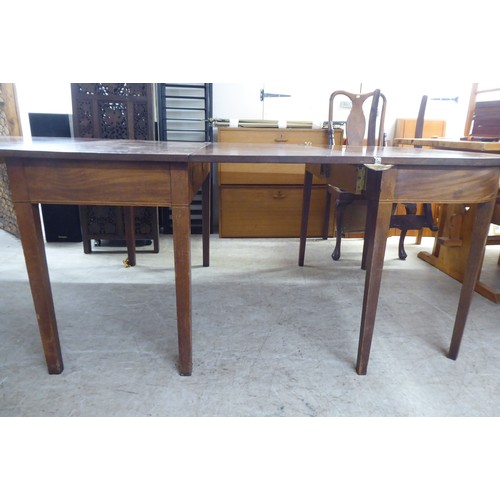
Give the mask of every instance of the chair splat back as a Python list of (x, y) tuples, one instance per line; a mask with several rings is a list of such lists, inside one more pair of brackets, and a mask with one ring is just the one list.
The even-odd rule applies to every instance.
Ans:
[[(334, 109), (334, 101), (336, 97), (342, 96), (350, 100), (352, 104), (346, 123), (345, 135), (348, 146), (384, 146), (384, 127), (386, 104), (386, 97), (377, 89), (373, 92), (362, 94), (339, 90), (332, 93), (329, 100), (328, 126), (330, 146), (334, 146), (334, 123), (333, 119)], [(366, 206), (366, 200), (362, 193), (355, 193), (356, 186), (349, 190), (340, 187), (345, 179), (337, 184), (339, 180), (333, 168), (327, 182), (323, 236), (324, 240), (328, 238), (330, 211), (333, 196), (335, 196), (336, 216), (335, 222), (337, 239), (332, 258), (337, 261), (340, 257), (340, 247), (343, 230), (343, 214), (346, 207), (356, 201), (357, 209), (352, 212), (360, 214), (361, 218), (365, 218)], [(309, 210), (310, 198), (312, 186), (312, 174), (306, 170), (303, 201), (301, 234), (299, 254), (299, 265), (303, 266), (307, 234), (307, 217)], [(365, 114), (363, 107), (371, 99), (369, 112)], [(366, 245), (363, 252), (362, 266), (364, 266)], [(368, 114), (368, 128), (366, 116)]]
[[(386, 99), (384, 95), (378, 89), (372, 92), (363, 94), (353, 93), (341, 90), (333, 92), (330, 97), (329, 104), (329, 115), (328, 122), (330, 137), (333, 137), (333, 123), (334, 101), (337, 96), (343, 96), (348, 98), (352, 104), (350, 112), (346, 122), (346, 139), (348, 145), (356, 146), (360, 146), (364, 145), (365, 133), (367, 133), (367, 145), (372, 146), (379, 145), (383, 145), (383, 130), (385, 117)], [(372, 99), (368, 121), (368, 131), (366, 127), (366, 116), (363, 107), (365, 102), (370, 98)], [(382, 99), (382, 107), (379, 122), (379, 129), (377, 135), (376, 126), (380, 99)]]
[(423, 131), (425, 115), (426, 108), (428, 97), (427, 95), (423, 95), (422, 97), (420, 106), (416, 122), (415, 134), (415, 138), (422, 138), (423, 136)]

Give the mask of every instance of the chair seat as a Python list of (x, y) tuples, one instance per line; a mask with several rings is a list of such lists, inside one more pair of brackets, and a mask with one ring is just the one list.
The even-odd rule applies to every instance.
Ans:
[(437, 231), (438, 228), (433, 219), (429, 219), (429, 218), (426, 214), (420, 215), (414, 213), (410, 213), (405, 215), (393, 215), (391, 218), (391, 228), (394, 228), (402, 230), (418, 230), (428, 228), (432, 231)]

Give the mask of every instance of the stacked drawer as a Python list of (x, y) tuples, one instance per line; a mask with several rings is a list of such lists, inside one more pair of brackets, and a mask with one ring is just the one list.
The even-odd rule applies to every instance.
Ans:
[[(238, 164), (224, 163), (219, 165), (218, 177), (219, 187), (219, 233), (221, 237), (298, 237), (300, 233), (303, 188), (305, 165), (289, 164)], [(241, 143), (268, 143), (309, 144), (313, 146), (328, 146), (327, 130), (320, 129), (238, 128), (220, 128), (218, 134), (218, 142)], [(315, 178), (312, 193), (308, 236), (321, 236), (324, 216), (326, 195), (324, 184)], [(333, 222), (329, 232), (333, 234)]]

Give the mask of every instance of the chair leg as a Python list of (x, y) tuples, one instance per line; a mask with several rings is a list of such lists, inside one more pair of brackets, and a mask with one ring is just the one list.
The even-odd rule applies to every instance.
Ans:
[(336, 244), (331, 256), (333, 260), (339, 260), (341, 253), (342, 228), (343, 222), (343, 213), (345, 205), (341, 204), (340, 199), (336, 203), (336, 222), (335, 220), (336, 227), (335, 231), (336, 239)]
[(332, 194), (329, 189), (327, 187), (326, 196), (325, 209), (323, 227), (323, 240), (327, 240), (328, 238), (328, 232), (330, 219), (331, 209)]
[(404, 240), (406, 236), (407, 232), (407, 230), (401, 230), (400, 235), (398, 250), (398, 255), (400, 260), (406, 260), (407, 256), (407, 254), (405, 251), (404, 244)]
[(208, 267), (210, 263), (210, 213), (211, 191), (211, 177), (209, 173), (202, 184), (202, 230), (203, 266)]
[[(427, 227), (433, 231), (437, 231), (437, 227), (434, 222), (432, 211), (432, 206), (428, 203), (424, 203), (422, 207), (424, 219), (420, 223), (416, 240), (416, 244), (421, 244), (422, 237), (423, 231), (423, 227)], [(404, 248), (404, 241), (407, 233), (407, 229), (401, 229), (398, 252), (400, 260), (404, 260), (407, 258), (407, 254)], [(417, 211), (417, 205), (413, 203), (405, 204), (405, 210), (407, 215), (416, 215)], [(410, 229), (414, 229), (411, 226)]]
[[(408, 257), (404, 247), (404, 241), (407, 233), (407, 229), (401, 229), (398, 250), (398, 256), (400, 260), (404, 260)], [(417, 205), (413, 203), (405, 204), (405, 210), (407, 215), (412, 215), (416, 214)]]
[[(435, 222), (434, 216), (432, 210), (432, 205), (429, 203), (423, 203), (422, 208), (423, 214), (425, 218), (425, 227), (429, 228), (431, 231), (436, 232), (438, 228)], [(416, 239), (416, 244), (419, 245), (421, 244), (423, 235), (423, 228), (420, 228), (418, 232)]]
[(429, 203), (424, 203), (422, 209), (423, 207), (423, 212), (425, 216), (426, 220), (427, 227), (432, 231), (434, 231), (434, 232), (438, 230), (438, 226), (436, 225), (432, 211), (432, 205)]
[(417, 233), (416, 239), (415, 242), (416, 245), (420, 245), (422, 242), (423, 233), (423, 229), (419, 229)]
[(336, 224), (336, 228), (335, 232), (336, 236), (336, 244), (331, 256), (333, 260), (339, 260), (341, 255), (341, 243), (342, 239), (343, 223), (344, 213), (346, 206), (352, 203), (352, 198), (346, 199), (347, 200), (342, 199), (342, 194), (340, 194), (336, 202), (336, 218), (335, 220)]

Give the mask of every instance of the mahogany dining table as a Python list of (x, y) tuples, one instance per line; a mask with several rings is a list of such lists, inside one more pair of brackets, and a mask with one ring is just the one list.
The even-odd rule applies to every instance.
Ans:
[[(473, 229), (474, 237), (460, 294), (448, 357), (456, 360), (463, 334), (497, 193), (500, 173), (500, 155), (426, 149), (336, 146), (332, 148), (287, 144), (180, 143), (168, 142), (124, 140), (0, 137), (0, 157), (6, 164), (34, 305), (49, 374), (58, 374), (64, 370), (39, 211), (39, 204), (68, 204), (172, 207), (173, 237), (179, 360), (178, 368), (180, 375), (190, 375), (192, 371), (192, 314), (191, 279), (190, 202), (201, 186), (206, 192), (210, 177), (210, 164), (214, 162), (253, 163), (286, 163), (305, 164), (312, 169), (327, 170), (330, 165), (342, 165), (345, 169), (366, 168), (368, 209), (367, 238), (367, 261), (356, 370), (359, 375), (366, 374), (375, 322), (388, 231), (393, 202), (477, 203), (477, 209)], [(208, 265), (208, 247), (204, 256), (204, 265)]]
[[(471, 239), (471, 226), (469, 220), (474, 216), (475, 206), (468, 207), (464, 204), (449, 204), (440, 206), (439, 213), (439, 226), (435, 236), (434, 246), (431, 252), (422, 251), (417, 254), (419, 258), (459, 281), (463, 281), (464, 269)], [(494, 140), (469, 140), (441, 137), (437, 138), (394, 138), (394, 145), (425, 147), (438, 149), (475, 152), (482, 152), (492, 154), (500, 154), (500, 141)], [(500, 288), (482, 279), (480, 271), (475, 287), (475, 291), (496, 304), (500, 304)], [(486, 245), (498, 245), (500, 241), (500, 235), (487, 237)], [(500, 185), (499, 188), (494, 219), (490, 222), (498, 224)]]

